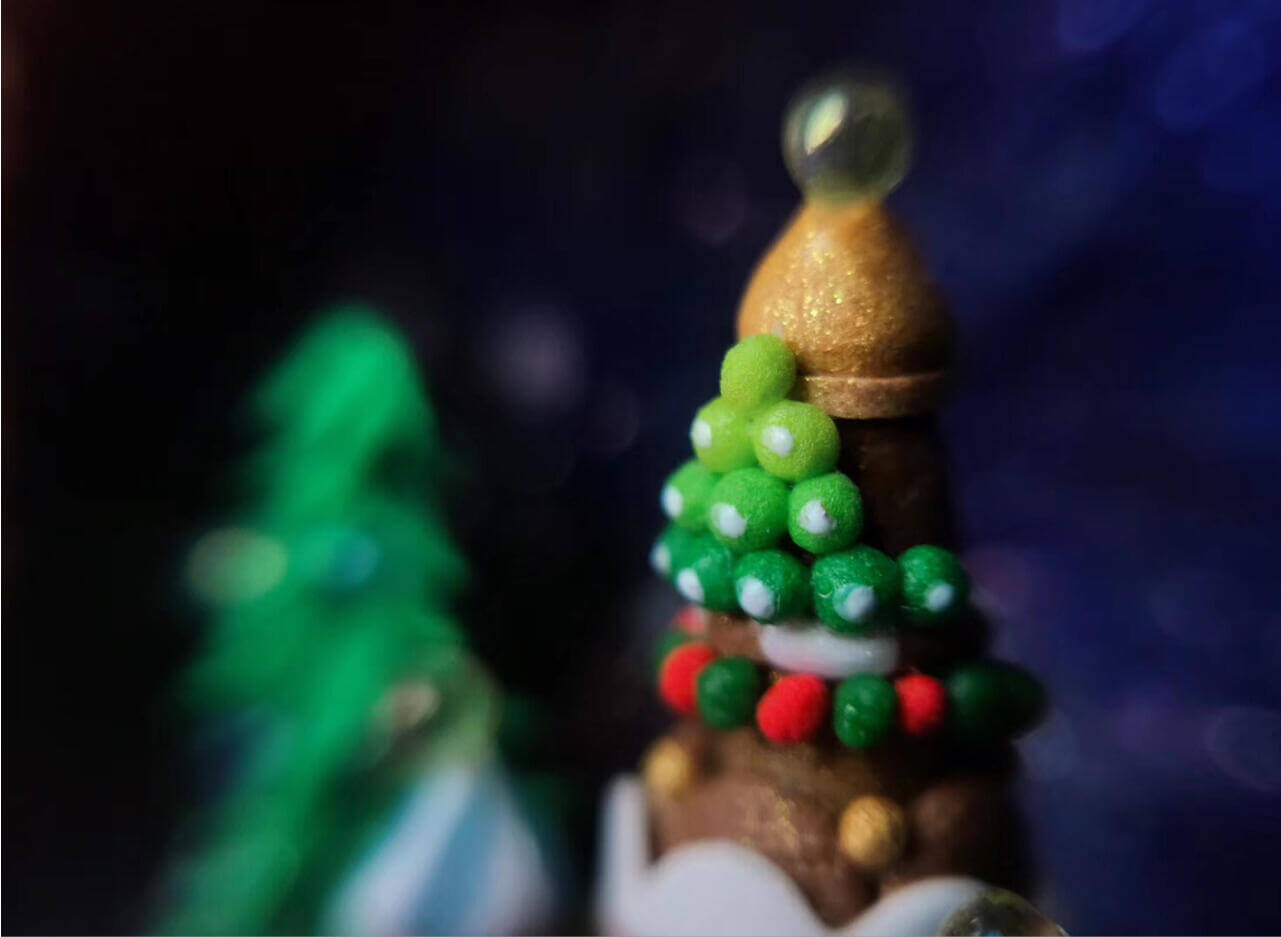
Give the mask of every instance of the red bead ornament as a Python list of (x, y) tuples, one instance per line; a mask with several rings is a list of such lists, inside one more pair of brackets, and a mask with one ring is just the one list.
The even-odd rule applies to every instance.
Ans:
[(829, 693), (826, 683), (816, 675), (794, 674), (778, 679), (758, 702), (756, 713), (757, 725), (766, 739), (779, 744), (792, 744), (805, 741), (813, 737), (827, 716), (829, 708)]
[(934, 733), (942, 727), (946, 710), (946, 694), (944, 686), (937, 680), (922, 674), (911, 674), (900, 678), (893, 683), (898, 699), (898, 716), (899, 728), (907, 735), (922, 736)]
[(696, 689), (698, 676), (706, 666), (718, 657), (717, 653), (710, 645), (700, 642), (688, 642), (677, 647), (668, 653), (661, 666), (659, 676), (659, 695), (672, 710), (684, 715), (693, 715), (697, 708)]
[(674, 623), (676, 628), (687, 635), (696, 636), (701, 636), (705, 634), (708, 627), (706, 610), (697, 605), (690, 604), (683, 607), (675, 616)]

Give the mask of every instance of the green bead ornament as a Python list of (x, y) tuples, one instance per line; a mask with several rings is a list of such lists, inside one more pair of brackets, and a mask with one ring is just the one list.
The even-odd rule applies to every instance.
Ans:
[(697, 413), (690, 429), (690, 438), (695, 453), (701, 463), (713, 472), (723, 473), (754, 465), (756, 460), (749, 431), (749, 414), (736, 408), (723, 398), (717, 397), (702, 407)]
[(749, 410), (783, 399), (790, 391), (796, 378), (796, 364), (794, 354), (780, 338), (769, 334), (757, 334), (744, 339), (730, 349), (723, 359), (720, 381), (721, 397), (740, 409)]
[(809, 609), (809, 573), (807, 567), (795, 557), (778, 550), (763, 550), (745, 555), (737, 561), (734, 571), (735, 591), (739, 607), (758, 622), (770, 623), (800, 617)]
[(706, 528), (708, 499), (719, 477), (698, 461), (691, 460), (683, 465), (667, 479), (662, 490), (660, 500), (664, 513), (675, 523), (688, 530), (699, 531)]
[(667, 579), (673, 579), (675, 572), (691, 564), (699, 541), (698, 535), (673, 524), (668, 526), (659, 536), (650, 552), (650, 563), (655, 572)]
[(763, 683), (759, 667), (748, 658), (728, 657), (711, 662), (700, 673), (697, 682), (697, 698), (700, 715), (707, 724), (718, 729), (729, 729), (748, 724), (753, 720), (755, 708), (763, 689)]
[(904, 607), (910, 620), (923, 625), (942, 623), (952, 618), (966, 605), (970, 586), (967, 574), (954, 554), (937, 546), (920, 545), (908, 549), (899, 557), (898, 564), (902, 574), (902, 591)]
[(839, 436), (833, 420), (817, 406), (785, 399), (771, 406), (752, 422), (752, 441), (756, 458), (762, 467), (777, 477), (791, 481), (798, 481), (825, 474), (834, 468), (839, 452)]
[(862, 634), (892, 625), (900, 588), (900, 576), (897, 564), (883, 553), (867, 546), (858, 546), (851, 550), (822, 557), (814, 563), (811, 573), (811, 586), (815, 610), (822, 621), (832, 629), (840, 633)]
[(790, 493), (788, 508), (788, 529), (793, 542), (804, 550), (820, 555), (844, 549), (857, 540), (863, 526), (863, 506), (858, 487), (843, 473), (833, 472), (797, 483)]
[(847, 679), (838, 685), (833, 698), (833, 725), (835, 733), (842, 743), (853, 748), (867, 748), (880, 742), (888, 735), (894, 722), (897, 706), (897, 695), (892, 685), (881, 677), (870, 674), (860, 674)]
[(732, 611), (736, 609), (733, 577), (734, 555), (730, 549), (719, 542), (711, 534), (698, 534), (690, 548), (682, 554), (682, 561), (673, 565), (675, 586), (681, 595), (689, 601), (715, 611)]
[(787, 528), (788, 489), (784, 483), (760, 468), (752, 467), (735, 470), (723, 476), (711, 490), (707, 512), (708, 527), (718, 540), (740, 553), (766, 548), (778, 542)]
[(1041, 684), (1028, 672), (1012, 664), (990, 661), (979, 661), (957, 668), (946, 680), (950, 716), (953, 725), (960, 734), (978, 741), (995, 741), (1015, 736), (1033, 727), (1044, 713), (1045, 695)]

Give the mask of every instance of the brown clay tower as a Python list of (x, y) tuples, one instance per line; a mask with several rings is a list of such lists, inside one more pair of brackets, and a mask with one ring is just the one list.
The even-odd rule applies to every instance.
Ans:
[(937, 421), (952, 361), (952, 325), (940, 297), (907, 234), (880, 201), (907, 171), (910, 131), (896, 95), (884, 85), (837, 78), (814, 86), (793, 102), (784, 127), (784, 157), (806, 200), (751, 276), (738, 315), (738, 338), (721, 368), (721, 395), (698, 411), (690, 433), (696, 458), (675, 471), (663, 489), (662, 504), (671, 522), (654, 549), (653, 563), (691, 603), (680, 615), (658, 677), (660, 696), (683, 718), (645, 758), (645, 788), (655, 856), (692, 842), (724, 838), (761, 854), (788, 874), (826, 925), (844, 924), (883, 895), (909, 882), (936, 875), (965, 875), (1020, 891), (1028, 885), (1022, 841), (1007, 787), (1018, 762), (1010, 739), (1036, 722), (1043, 706), (1039, 685), (1018, 667), (985, 659), (986, 623), (969, 600), (968, 579), (956, 556), (945, 461)]

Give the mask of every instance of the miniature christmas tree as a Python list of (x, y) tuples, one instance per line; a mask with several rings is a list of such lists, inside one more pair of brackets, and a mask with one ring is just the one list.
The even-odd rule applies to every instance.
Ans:
[[(986, 624), (970, 598), (969, 578), (956, 554), (937, 416), (951, 360), (952, 324), (908, 237), (881, 202), (907, 170), (908, 125), (897, 96), (886, 85), (837, 78), (803, 93), (788, 111), (783, 155), (806, 200), (755, 271), (738, 310), (739, 341), (723, 358), (719, 396), (697, 410), (689, 433), (694, 457), (667, 478), (659, 501), (670, 522), (651, 552), (651, 564), (689, 603), (657, 667), (658, 694), (683, 721), (652, 748), (644, 764), (646, 811), (656, 859), (691, 844), (727, 839), (769, 860), (789, 876), (825, 925), (844, 925), (884, 895), (927, 877), (964, 875), (1018, 890), (1027, 886), (1027, 867), (1008, 786), (1016, 761), (1010, 740), (1036, 723), (1044, 706), (1040, 684), (1017, 666), (985, 657)], [(624, 928), (725, 933), (697, 896), (675, 897), (674, 867), (654, 876), (666, 917), (654, 917), (625, 895), (610, 906)], [(682, 869), (700, 870), (726, 916), (737, 900), (733, 878), (752, 882), (758, 860), (695, 851)], [(673, 909), (684, 900), (697, 916), (673, 924)]]
[(205, 820), (203, 845), (182, 864), (164, 931), (183, 933), (305, 933), (320, 930), (324, 904), (413, 779), (445, 759), (478, 757), (490, 744), (496, 707), (488, 682), (468, 656), (449, 609), (465, 573), (432, 498), (440, 466), (433, 415), (424, 397), (411, 353), (395, 332), (364, 310), (345, 310), (317, 325), (253, 396), (253, 416), (265, 440), (243, 468), (246, 504), (232, 524), (201, 539), (191, 554), (187, 574), (194, 593), (211, 607), (207, 642), (181, 684), (186, 703), (204, 718), (250, 725), (232, 778)]

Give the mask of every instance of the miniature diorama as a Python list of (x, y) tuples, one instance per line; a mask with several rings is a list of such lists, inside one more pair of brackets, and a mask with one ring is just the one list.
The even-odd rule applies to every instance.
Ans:
[(719, 395), (697, 410), (690, 429), (693, 458), (669, 475), (658, 499), (669, 522), (651, 552), (651, 566), (687, 600), (662, 648), (655, 676), (656, 692), (679, 720), (644, 757), (642, 777), (617, 779), (605, 799), (598, 909), (600, 927), (614, 934), (1061, 933), (1020, 897), (1034, 886), (1011, 786), (1019, 766), (1012, 740), (1036, 724), (1045, 707), (1041, 684), (1015, 664), (986, 657), (989, 622), (972, 600), (948, 501), (948, 470), (938, 419), (953, 360), (953, 326), (941, 297), (907, 234), (882, 202), (908, 170), (911, 131), (901, 99), (888, 84), (837, 75), (804, 90), (788, 109), (783, 130), (784, 158), (805, 200), (751, 275), (737, 314), (738, 339), (721, 363)]

